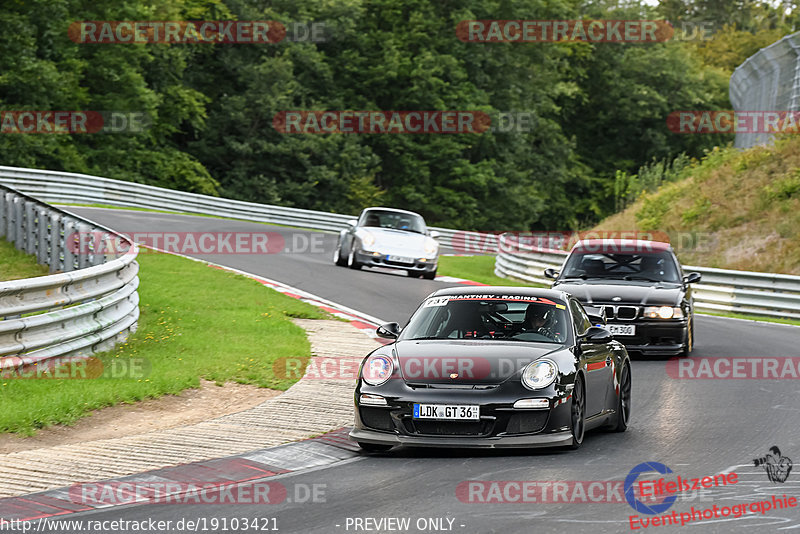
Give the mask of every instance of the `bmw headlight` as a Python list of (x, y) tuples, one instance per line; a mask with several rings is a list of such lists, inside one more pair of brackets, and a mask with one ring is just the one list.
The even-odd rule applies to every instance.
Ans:
[(558, 369), (556, 363), (551, 360), (544, 359), (533, 362), (525, 367), (522, 374), (521, 381), (526, 388), (533, 390), (540, 389), (548, 386), (554, 382), (558, 373)]
[(371, 355), (364, 364), (362, 370), (362, 377), (367, 384), (374, 386), (378, 386), (388, 381), (394, 371), (394, 365), (392, 360), (389, 356), (383, 355)]
[(676, 318), (678, 319), (683, 318), (683, 312), (680, 307), (664, 306), (649, 306), (644, 308), (644, 317), (658, 319), (671, 319)]
[(371, 246), (375, 243), (375, 239), (374, 235), (367, 231), (363, 231), (361, 234), (361, 242), (363, 246), (367, 246), (367, 247)]
[(433, 238), (426, 239), (424, 249), (427, 254), (431, 255), (435, 255), (438, 250), (438, 244)]

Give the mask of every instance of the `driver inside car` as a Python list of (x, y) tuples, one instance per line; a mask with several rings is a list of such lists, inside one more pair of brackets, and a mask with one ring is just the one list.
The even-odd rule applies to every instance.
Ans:
[(551, 306), (539, 304), (530, 304), (526, 310), (524, 319), (522, 325), (522, 332), (534, 332), (554, 340), (557, 338), (554, 330), (554, 318), (555, 320), (554, 310)]

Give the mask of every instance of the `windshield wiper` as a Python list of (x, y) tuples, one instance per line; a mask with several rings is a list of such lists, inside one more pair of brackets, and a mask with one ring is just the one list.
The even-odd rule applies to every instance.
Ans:
[(639, 276), (625, 275), (623, 278), (626, 280), (642, 280), (652, 282), (667, 282), (666, 280), (660, 279), (650, 278), (652, 277)]

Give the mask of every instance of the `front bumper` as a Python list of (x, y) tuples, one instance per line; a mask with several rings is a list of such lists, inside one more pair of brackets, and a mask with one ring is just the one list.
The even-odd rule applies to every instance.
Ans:
[(636, 326), (636, 336), (615, 336), (615, 339), (624, 344), (629, 352), (633, 351), (652, 356), (670, 356), (679, 355), (685, 349), (688, 342), (688, 319), (680, 320), (648, 321), (613, 321), (614, 324), (632, 324)]
[(353, 429), (350, 433), (350, 438), (355, 441), (374, 444), (416, 446), (421, 447), (456, 448), (524, 448), (569, 446), (573, 442), (571, 433), (568, 431), (550, 434), (517, 436), (497, 436), (489, 438), (461, 437), (435, 437), (395, 435), (363, 429)]
[(423, 256), (413, 257), (403, 253), (403, 257), (408, 257), (413, 259), (413, 263), (400, 262), (390, 261), (388, 258), (389, 254), (368, 252), (359, 250), (355, 252), (355, 259), (362, 265), (368, 267), (381, 267), (395, 269), (402, 269), (420, 273), (425, 272), (431, 272), (437, 269), (438, 258), (426, 259), (426, 261), (420, 261)]
[[(440, 385), (431, 387), (414, 387), (399, 379), (377, 387), (368, 386), (361, 381), (355, 392), (355, 424), (350, 436), (354, 441), (376, 444), (433, 447), (500, 448), (505, 447), (553, 447), (573, 444), (570, 430), (571, 416), (569, 393), (563, 387), (555, 384), (536, 392), (524, 389), (520, 384), (508, 382), (494, 386), (482, 386), (475, 389)], [(480, 420), (454, 420), (418, 419), (412, 418), (414, 403), (429, 404), (476, 405), (480, 406)], [(522, 398), (548, 398), (549, 409), (514, 409), (513, 403)], [(387, 400), (387, 406), (360, 405), (358, 400), (362, 393), (382, 396)]]

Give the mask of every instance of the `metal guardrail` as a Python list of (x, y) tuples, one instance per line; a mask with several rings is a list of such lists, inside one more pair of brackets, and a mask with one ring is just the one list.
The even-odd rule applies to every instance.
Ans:
[[(0, 181), (47, 202), (92, 204), (97, 203), (123, 207), (135, 207), (223, 217), (338, 232), (354, 216), (232, 200), (81, 174), (0, 166)], [(684, 266), (703, 275), (702, 283), (694, 285), (697, 310), (703, 311), (734, 312), (770, 317), (800, 318), (800, 277), (774, 274)], [(514, 244), (512, 254), (502, 236), (499, 242), (495, 235), (432, 227), (441, 234), (440, 243), (462, 252), (474, 252), (476, 247), (485, 252), (499, 250), (495, 271), (498, 276), (516, 278), (530, 282), (549, 285), (551, 281), (543, 276), (542, 270), (549, 267), (559, 267), (565, 258), (567, 252), (555, 250), (526, 249)]]
[[(689, 266), (683, 266), (686, 272), (699, 272), (702, 276), (701, 283), (692, 284), (696, 310), (711, 312), (733, 312), (763, 317), (800, 319), (800, 276)], [(544, 268), (560, 269), (567, 257), (567, 251), (541, 249), (515, 241), (501, 234), (498, 244), (499, 248), (494, 271), (498, 276), (542, 284), (549, 286), (553, 281), (543, 276)]]
[[(346, 227), (346, 222), (358, 216), (332, 213), (248, 202), (179, 191), (131, 182), (73, 173), (0, 166), (0, 182), (48, 203), (103, 204), (122, 207), (132, 207), (170, 211), (191, 214), (210, 215), (249, 221), (279, 224), (326, 231), (338, 231)], [(486, 239), (486, 234), (435, 227), (430, 227), (440, 233), (439, 243), (452, 248), (455, 235), (457, 242), (472, 238)], [(494, 243), (494, 235), (488, 238)]]
[[(137, 250), (133, 242), (105, 227), (58, 209), (13, 189), (0, 185), (0, 234), (22, 251), (36, 256), (38, 262), (49, 267), (51, 275), (19, 280), (0, 282), (0, 369), (19, 368), (57, 357), (82, 358), (109, 349), (135, 331), (139, 315)], [(127, 245), (125, 254), (109, 252), (121, 248), (110, 244), (111, 239)]]

